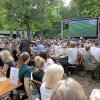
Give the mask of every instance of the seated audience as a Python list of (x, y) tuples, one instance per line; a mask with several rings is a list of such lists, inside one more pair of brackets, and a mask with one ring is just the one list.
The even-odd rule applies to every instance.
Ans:
[(44, 69), (45, 60), (39, 56), (36, 56), (34, 60), (35, 62), (35, 66), (37, 69), (34, 73), (33, 71), (32, 77), (33, 75), (33, 80), (38, 80), (36, 81), (42, 82), (43, 76), (44, 76), (44, 72), (43, 67)]
[(53, 92), (50, 100), (87, 100), (84, 90), (80, 84), (78, 82), (71, 78), (67, 78), (69, 79), (63, 80), (59, 82), (58, 83), (54, 91)]
[(14, 59), (9, 51), (5, 50), (4, 49), (1, 53), (1, 58), (4, 64), (2, 70), (3, 74), (7, 77), (9, 78), (10, 76), (10, 69), (11, 67), (15, 67), (16, 66), (15, 63)]
[(57, 82), (62, 79), (63, 79), (64, 71), (63, 67), (61, 65), (53, 64), (51, 66), (50, 64), (50, 68), (49, 66), (47, 70), (45, 73), (43, 80), (43, 82), (40, 88), (41, 98), (41, 100), (50, 100), (51, 95), (53, 90), (56, 86)]
[(54, 62), (50, 57), (49, 59), (48, 52), (45, 50), (44, 50), (40, 52), (39, 55), (41, 57), (45, 60), (44, 71), (46, 71), (49, 65), (53, 64)]
[(83, 56), (84, 62), (83, 63), (84, 67), (89, 68), (95, 69), (98, 65), (98, 63), (91, 53), (90, 50), (90, 45), (86, 45), (85, 48), (86, 51)]
[(25, 92), (25, 96), (23, 97), (24, 99), (22, 100), (27, 100), (25, 99), (30, 100), (32, 100), (31, 94), (31, 90), (29, 85), (29, 81), (31, 77), (31, 71), (32, 73), (31, 69), (27, 64), (29, 63), (30, 57), (29, 53), (25, 52), (23, 52), (20, 56), (19, 58), (17, 67), (19, 68), (19, 81), (23, 83), (23, 87), (22, 85), (19, 89), (18, 87), (19, 90), (24, 90)]
[(93, 47), (92, 45), (90, 52), (91, 50), (91, 53), (99, 63), (100, 61), (100, 49), (99, 44), (100, 43), (96, 42), (95, 42)]
[(71, 42), (70, 45), (70, 47), (67, 53), (68, 57), (68, 61), (69, 65), (72, 65), (77, 64), (77, 53), (78, 51), (76, 47), (76, 43), (75, 42)]
[(67, 71), (70, 76), (73, 72), (74, 71), (73, 68), (69, 67), (68, 66), (73, 66), (74, 64), (74, 66), (78, 63), (77, 58), (78, 49), (76, 47), (76, 43), (72, 41), (71, 40), (70, 46), (67, 51), (68, 61), (68, 62), (66, 69), (66, 73)]

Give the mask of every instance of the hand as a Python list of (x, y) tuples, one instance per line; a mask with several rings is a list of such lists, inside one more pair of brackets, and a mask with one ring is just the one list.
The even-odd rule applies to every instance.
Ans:
[(1, 72), (2, 76), (6, 76), (6, 74), (5, 70), (2, 69), (0, 72)]

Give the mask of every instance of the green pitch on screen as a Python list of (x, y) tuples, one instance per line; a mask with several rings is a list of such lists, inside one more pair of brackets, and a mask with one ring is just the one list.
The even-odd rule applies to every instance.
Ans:
[(97, 24), (97, 20), (95, 19), (91, 19), (93, 20), (81, 20), (71, 21), (69, 24), (69, 34), (70, 32), (69, 36), (72, 37), (81, 37), (79, 36), (88, 37), (96, 37)]

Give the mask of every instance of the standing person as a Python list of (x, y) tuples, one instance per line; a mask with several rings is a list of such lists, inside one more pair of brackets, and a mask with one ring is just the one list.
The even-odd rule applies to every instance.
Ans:
[(50, 65), (45, 73), (43, 80), (43, 82), (40, 88), (41, 98), (41, 100), (50, 100), (51, 95), (53, 90), (56, 86), (57, 82), (62, 79), (63, 79), (64, 71), (63, 67), (61, 65), (53, 64), (51, 65)]
[(19, 89), (18, 87), (19, 90), (24, 90), (25, 91), (25, 95), (23, 96), (22, 100), (27, 100), (25, 99), (29, 100), (32, 100), (31, 91), (31, 89), (29, 85), (29, 81), (31, 77), (31, 72), (32, 72), (31, 68), (27, 65), (29, 63), (30, 57), (29, 53), (25, 52), (23, 52), (20, 56), (19, 58), (17, 67), (19, 68), (19, 81), (23, 83), (23, 87), (22, 85)]
[(31, 42), (27, 39), (25, 39), (21, 40), (21, 42), (19, 48), (21, 52), (21, 53), (25, 52), (29, 52), (27, 53), (31, 54), (30, 43)]

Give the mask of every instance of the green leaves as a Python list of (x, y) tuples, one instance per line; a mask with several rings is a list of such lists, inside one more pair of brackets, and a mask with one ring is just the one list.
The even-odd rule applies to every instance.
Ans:
[(70, 18), (81, 17), (93, 17), (100, 16), (100, 0), (71, 0), (70, 5), (70, 6), (65, 7), (63, 3), (63, 0), (0, 0), (0, 29), (3, 30), (3, 29), (10, 30), (22, 30), (24, 29), (33, 32), (44, 30), (45, 30), (45, 34), (47, 35), (47, 34), (52, 36), (52, 33), (54, 36), (54, 34), (58, 35), (60, 32), (60, 21), (64, 19)]
[[(75, 0), (71, 1), (75, 3), (74, 5), (77, 4), (77, 5), (79, 9), (78, 8), (79, 14), (83, 16), (83, 15), (86, 16), (87, 15), (89, 17), (93, 17), (100, 16), (100, 0), (78, 0), (74, 1)], [(72, 7), (72, 6), (71, 5), (71, 7)]]

